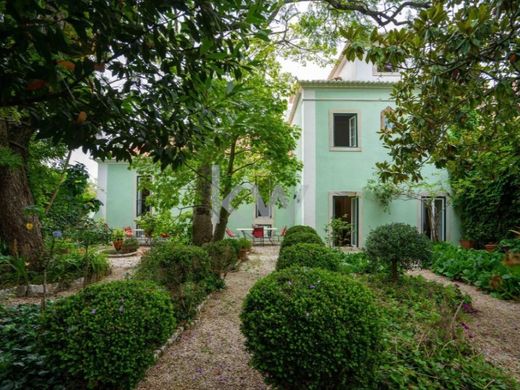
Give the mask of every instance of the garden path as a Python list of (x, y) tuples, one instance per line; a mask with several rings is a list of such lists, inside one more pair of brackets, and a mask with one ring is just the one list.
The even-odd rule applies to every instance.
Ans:
[(155, 366), (149, 369), (145, 378), (137, 388), (141, 390), (167, 389), (267, 389), (260, 374), (248, 366), (249, 356), (244, 347), (244, 338), (241, 333), (239, 316), (244, 298), (256, 280), (268, 274), (274, 269), (279, 247), (255, 247), (247, 262), (242, 263), (237, 272), (229, 273), (226, 278), (226, 288), (219, 292), (212, 294), (201, 310), (198, 321), (194, 326), (183, 332), (179, 340), (168, 347)]
[(467, 333), (476, 347), (481, 351), (487, 360), (505, 369), (520, 381), (520, 302), (506, 301), (494, 298), (472, 286), (459, 282), (452, 281), (447, 278), (435, 274), (428, 270), (417, 270), (409, 273), (413, 275), (420, 275), (429, 280), (435, 281), (445, 285), (454, 284), (458, 286), (461, 291), (471, 296), (472, 300), (472, 305), (477, 311), (473, 316), (473, 320)]

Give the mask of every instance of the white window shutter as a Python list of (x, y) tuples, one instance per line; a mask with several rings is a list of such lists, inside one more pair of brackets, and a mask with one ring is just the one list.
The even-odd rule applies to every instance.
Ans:
[(353, 116), (349, 118), (349, 146), (352, 147), (357, 147), (357, 115), (353, 115)]

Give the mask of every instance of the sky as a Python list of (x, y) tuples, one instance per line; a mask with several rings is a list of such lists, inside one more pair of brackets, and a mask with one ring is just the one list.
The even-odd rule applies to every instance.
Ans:
[[(326, 79), (333, 65), (326, 67), (322, 67), (314, 64), (308, 63), (304, 66), (297, 62), (279, 59), (284, 71), (290, 73), (299, 80), (303, 80)], [(86, 167), (92, 180), (95, 182), (97, 181), (97, 163), (80, 149), (75, 149), (72, 154), (70, 163), (73, 164), (77, 162), (84, 164)]]

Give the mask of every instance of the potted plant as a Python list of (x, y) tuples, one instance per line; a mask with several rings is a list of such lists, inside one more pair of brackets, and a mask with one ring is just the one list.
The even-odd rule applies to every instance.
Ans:
[(465, 249), (470, 249), (475, 247), (475, 241), (467, 238), (464, 238), (464, 235), (459, 241), (461, 247)]
[(121, 249), (123, 244), (124, 236), (124, 231), (121, 229), (114, 229), (112, 232), (112, 240), (114, 248), (118, 253)]
[(498, 245), (496, 242), (490, 242), (484, 245), (486, 251), (489, 252), (494, 252)]

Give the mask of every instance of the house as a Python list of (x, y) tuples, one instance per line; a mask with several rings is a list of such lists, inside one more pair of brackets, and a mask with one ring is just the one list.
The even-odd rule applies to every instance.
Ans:
[[(380, 69), (363, 61), (348, 62), (343, 57), (336, 64), (326, 80), (299, 81), (299, 90), (293, 98), (287, 121), (303, 129), (296, 152), (304, 165), (300, 182), (285, 207), (269, 206), (265, 209), (254, 204), (243, 205), (232, 212), (228, 226), (233, 230), (250, 227), (255, 224), (279, 227), (303, 224), (314, 227), (320, 235), (325, 236), (325, 226), (334, 218), (341, 218), (349, 222), (352, 228), (345, 241), (349, 246), (362, 247), (370, 231), (379, 225), (394, 222), (402, 222), (413, 225), (426, 234), (446, 241), (457, 242), (460, 236), (458, 219), (451, 206), (447, 194), (436, 194), (434, 199), (429, 199), (429, 193), (419, 194), (416, 199), (403, 199), (393, 200), (387, 213), (379, 203), (365, 188), (369, 180), (375, 178), (375, 163), (387, 159), (387, 154), (378, 136), (378, 130), (387, 125), (385, 114), (395, 106), (390, 96), (393, 85), (399, 78), (399, 74), (386, 67)], [(135, 226), (135, 218), (147, 210), (146, 199), (147, 194), (138, 190), (139, 177), (122, 162), (99, 162), (98, 182), (99, 186), (98, 197), (104, 204), (99, 213), (112, 226)], [(423, 176), (430, 182), (436, 181), (447, 182), (447, 172), (425, 166)], [(431, 219), (435, 221), (434, 228), (427, 222)]]

